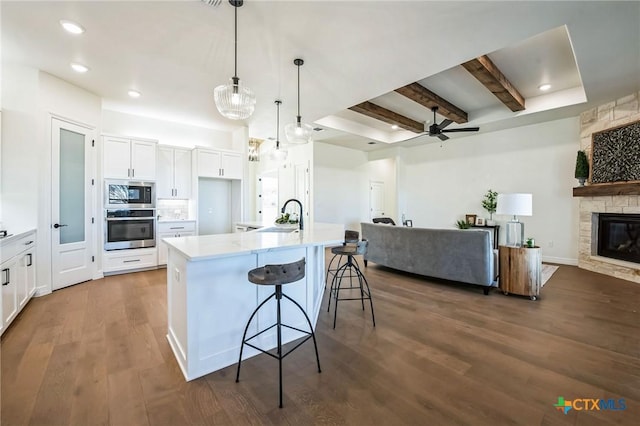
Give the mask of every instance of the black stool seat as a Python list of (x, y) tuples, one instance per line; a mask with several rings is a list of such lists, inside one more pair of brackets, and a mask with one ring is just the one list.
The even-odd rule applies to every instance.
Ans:
[(304, 259), (293, 263), (281, 265), (266, 265), (249, 271), (248, 276), (248, 280), (254, 284), (263, 285), (277, 285), (286, 284), (298, 281), (305, 277), (305, 260)]
[[(335, 329), (337, 316), (338, 301), (345, 300), (361, 300), (362, 308), (364, 312), (364, 300), (369, 300), (372, 313), (373, 326), (375, 327), (375, 317), (370, 288), (367, 280), (355, 260), (354, 256), (359, 255), (366, 255), (368, 247), (368, 241), (364, 239), (353, 246), (343, 246), (335, 247), (336, 251), (336, 255), (347, 255), (347, 262), (339, 266), (334, 273), (329, 293), (329, 301), (327, 311), (329, 313), (332, 298), (335, 300), (333, 329)], [(353, 289), (359, 290), (359, 297), (340, 297), (340, 290), (351, 290)], [(341, 283), (347, 277), (349, 281), (349, 287), (343, 287)], [(354, 278), (358, 280), (354, 286)]]
[[(293, 299), (282, 292), (282, 285), (296, 282), (305, 277), (305, 257), (300, 260), (289, 264), (267, 265), (248, 271), (248, 281), (258, 285), (270, 285), (275, 286), (275, 292), (258, 305), (251, 315), (246, 325), (242, 339), (236, 378), (237, 383), (239, 380), (243, 349), (247, 345), (278, 360), (279, 366), (279, 407), (282, 408), (282, 359), (292, 352), (309, 339), (313, 338), (318, 369), (319, 374), (321, 371), (317, 346), (312, 324), (304, 309)], [(275, 296), (277, 304), (277, 318), (276, 323), (247, 338), (246, 334), (253, 319), (261, 308)], [(309, 326), (309, 331), (299, 329), (282, 323), (281, 318), (281, 298), (289, 300), (302, 312)], [(277, 331), (277, 342), (276, 355), (251, 343), (253, 339), (275, 327)], [(287, 352), (283, 354), (282, 347), (282, 326), (304, 334), (303, 339)]]

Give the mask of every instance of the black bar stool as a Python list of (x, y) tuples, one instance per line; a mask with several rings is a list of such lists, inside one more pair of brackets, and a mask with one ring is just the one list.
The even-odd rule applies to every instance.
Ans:
[[(240, 371), (242, 359), (243, 347), (247, 345), (278, 360), (279, 368), (279, 407), (282, 408), (282, 359), (292, 352), (309, 339), (313, 339), (319, 374), (321, 371), (317, 345), (311, 321), (302, 307), (294, 300), (282, 292), (282, 285), (298, 281), (305, 277), (305, 257), (300, 260), (289, 264), (267, 265), (249, 271), (248, 280), (254, 284), (275, 286), (275, 292), (263, 301), (252, 313), (246, 325), (242, 340), (236, 378), (236, 382), (239, 382)], [(248, 338), (246, 335), (251, 322), (261, 307), (275, 296), (277, 303), (277, 318), (276, 323)], [(281, 301), (283, 297), (292, 302), (303, 314), (310, 328), (309, 332), (281, 323)], [(249, 341), (277, 326), (277, 356), (254, 345)], [(282, 354), (282, 326), (306, 334), (306, 337), (286, 353)]]
[[(369, 300), (372, 314), (373, 325), (375, 328), (375, 317), (370, 289), (366, 278), (355, 261), (354, 256), (359, 255), (365, 255), (368, 247), (368, 241), (363, 239), (354, 246), (350, 246), (336, 247), (337, 251), (342, 251), (341, 255), (347, 255), (347, 262), (337, 268), (333, 278), (329, 294), (329, 300), (327, 312), (330, 312), (331, 299), (335, 298), (334, 317), (333, 327), (335, 330), (337, 315), (338, 300), (360, 300), (362, 305), (362, 310), (365, 311), (364, 300)], [(339, 295), (341, 289), (344, 290), (359, 289), (360, 293), (360, 297), (352, 298), (353, 297), (341, 298)], [(343, 278), (349, 278), (349, 287), (342, 287)], [(353, 285), (353, 277), (357, 278), (357, 285)]]
[[(343, 253), (345, 252), (345, 247), (350, 247), (355, 248), (359, 240), (359, 232), (351, 230), (345, 230), (345, 234), (344, 241), (342, 246), (334, 247), (331, 250), (333, 256), (330, 261), (327, 270), (325, 281), (327, 283), (329, 283), (329, 276), (335, 276), (335, 273), (341, 264), (343, 256), (347, 256)], [(333, 265), (336, 260), (337, 264), (335, 266)]]

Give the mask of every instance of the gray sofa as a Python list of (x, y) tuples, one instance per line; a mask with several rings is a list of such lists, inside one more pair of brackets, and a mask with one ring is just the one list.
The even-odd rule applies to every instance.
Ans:
[(368, 251), (364, 258), (366, 267), (368, 261), (388, 267), (416, 274), (483, 286), (484, 291), (487, 295), (490, 288), (497, 285), (497, 254), (493, 249), (492, 235), (488, 230), (476, 229), (461, 230), (453, 229), (435, 229), (402, 227), (361, 222), (362, 238), (369, 240)]

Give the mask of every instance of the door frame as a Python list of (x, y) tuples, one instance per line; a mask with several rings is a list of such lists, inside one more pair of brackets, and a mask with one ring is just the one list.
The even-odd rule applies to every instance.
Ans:
[[(92, 179), (92, 184), (86, 201), (90, 204), (88, 211), (94, 220), (90, 230), (91, 243), (88, 247), (92, 254), (94, 260), (90, 266), (91, 279), (97, 279), (102, 278), (102, 274), (98, 272), (101, 259), (99, 247), (101, 243), (99, 229), (102, 222), (97, 214), (99, 201), (100, 189), (97, 174), (97, 166), (99, 143), (96, 127), (61, 115), (49, 112), (47, 116), (47, 127), (49, 147), (47, 165), (48, 173), (43, 174), (47, 177), (43, 179), (45, 183), (43, 189), (46, 193), (46, 208), (43, 213), (45, 226), (42, 233), (46, 235), (46, 244), (37, 244), (46, 250), (46, 257), (49, 261), (48, 270), (48, 285), (46, 289), (38, 290), (37, 295), (47, 294), (53, 291), (54, 276), (53, 259), (53, 198), (54, 187), (53, 182), (53, 161), (54, 157), (53, 148), (53, 131), (54, 125), (53, 120), (61, 121), (65, 123), (87, 129), (87, 134), (92, 141), (92, 145), (88, 158), (88, 179)], [(45, 258), (41, 255), (40, 259)]]

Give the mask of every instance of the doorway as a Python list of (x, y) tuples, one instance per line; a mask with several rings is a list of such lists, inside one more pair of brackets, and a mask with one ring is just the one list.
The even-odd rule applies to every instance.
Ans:
[(52, 117), (52, 210), (51, 214), (52, 224), (51, 231), (52, 289), (56, 290), (92, 279), (95, 259), (92, 255), (94, 244), (92, 224), (96, 220), (92, 216), (92, 204), (95, 179), (93, 163), (95, 144), (94, 130)]
[(385, 198), (384, 182), (376, 181), (370, 181), (370, 221), (374, 218), (381, 217), (385, 216), (384, 209), (384, 196)]

